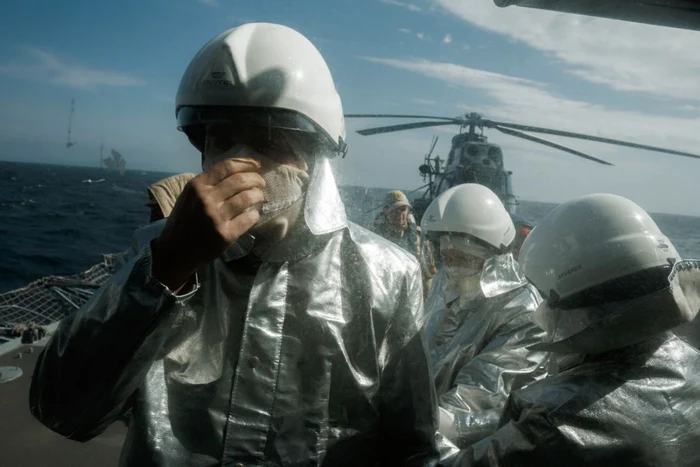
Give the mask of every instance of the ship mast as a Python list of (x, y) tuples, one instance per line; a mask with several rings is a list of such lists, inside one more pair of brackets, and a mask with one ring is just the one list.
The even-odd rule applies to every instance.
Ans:
[(100, 160), (99, 167), (102, 168), (103, 166), (103, 140), (101, 137), (100, 155)]
[(71, 142), (71, 132), (73, 113), (74, 115), (75, 100), (76, 99), (72, 98), (71, 103), (71, 108), (69, 117), (68, 132), (67, 137), (66, 148), (69, 148), (75, 145), (76, 143), (75, 141)]

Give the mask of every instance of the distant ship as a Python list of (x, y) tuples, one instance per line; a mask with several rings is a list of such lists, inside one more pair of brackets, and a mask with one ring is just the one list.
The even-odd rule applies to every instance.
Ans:
[(111, 148), (111, 156), (103, 159), (103, 146), (101, 143), (100, 152), (100, 167), (112, 171), (118, 171), (122, 177), (125, 173), (126, 159), (117, 151)]

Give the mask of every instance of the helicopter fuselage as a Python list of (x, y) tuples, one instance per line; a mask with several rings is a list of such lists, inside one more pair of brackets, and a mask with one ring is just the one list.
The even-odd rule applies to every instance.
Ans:
[(473, 133), (462, 133), (453, 137), (452, 146), (443, 170), (433, 159), (432, 169), (435, 179), (422, 198), (414, 200), (414, 215), (419, 221), (430, 202), (441, 193), (454, 186), (466, 183), (477, 183), (486, 186), (499, 196), (507, 210), (513, 215), (517, 212), (518, 200), (513, 191), (511, 177), (512, 173), (504, 168), (503, 153), (499, 146), (488, 142), (485, 136)]

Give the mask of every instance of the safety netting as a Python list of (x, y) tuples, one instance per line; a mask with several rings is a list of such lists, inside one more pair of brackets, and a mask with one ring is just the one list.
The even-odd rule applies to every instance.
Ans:
[(119, 264), (120, 254), (104, 254), (102, 261), (83, 272), (68, 276), (48, 276), (37, 280), (21, 288), (0, 294), (0, 343), (11, 338), (21, 336), (27, 327), (44, 326), (59, 321), (64, 317), (76, 311), (91, 298), (95, 290), (102, 286), (116, 270)]

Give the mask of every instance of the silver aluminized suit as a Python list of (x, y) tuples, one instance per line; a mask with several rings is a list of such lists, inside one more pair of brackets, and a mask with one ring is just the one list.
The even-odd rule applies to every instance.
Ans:
[(426, 304), (426, 326), (425, 333), (441, 411), (448, 411), (454, 418), (451, 428), (441, 433), (459, 447), (465, 447), (495, 432), (504, 406), (511, 391), (545, 376), (548, 353), (530, 350), (526, 347), (541, 342), (546, 333), (532, 321), (532, 316), (541, 300), (539, 293), (519, 274), (519, 267), (510, 253), (494, 257), (486, 261), (481, 278), (482, 295), (463, 304), (449, 285), (444, 269), (440, 270), (434, 279)]
[(545, 465), (615, 467), (655, 467), (659, 466), (694, 467), (700, 464), (700, 352), (668, 331), (681, 323), (690, 321), (700, 308), (700, 261), (685, 261), (677, 264), (670, 277), (670, 286), (655, 293), (629, 301), (609, 304), (602, 307), (560, 311), (546, 310), (551, 323), (547, 328), (553, 342), (544, 344), (556, 357), (560, 372), (511, 394), (498, 432), (445, 461), (446, 465), (465, 467), (509, 466), (520, 467)]
[(425, 348), (417, 326), (422, 307), (422, 285), (418, 261), (398, 247), (357, 226), (349, 224), (326, 158), (316, 164), (306, 198), (304, 217), (310, 234), (285, 239), (254, 264), (249, 254), (251, 237), (244, 237), (210, 265), (198, 271), (196, 289), (177, 298), (151, 276), (150, 240), (159, 234), (163, 221), (137, 231), (128, 262), (76, 313), (63, 321), (36, 364), (30, 397), (31, 411), (42, 423), (60, 434), (84, 442), (99, 434), (125, 410), (133, 409), (121, 461), (122, 466), (345, 466), (422, 466), (437, 463), (436, 435), (437, 408)]

